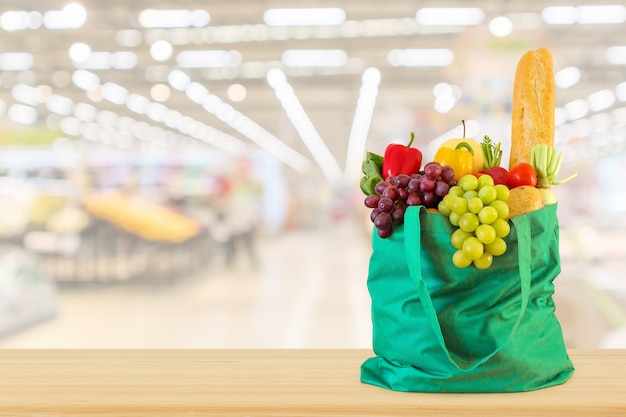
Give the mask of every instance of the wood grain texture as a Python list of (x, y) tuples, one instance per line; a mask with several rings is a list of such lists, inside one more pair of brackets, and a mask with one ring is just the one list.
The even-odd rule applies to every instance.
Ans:
[(560, 416), (626, 416), (626, 350), (572, 350), (570, 355), (576, 367), (576, 374), (564, 385), (528, 393), (504, 394), (431, 394), (395, 392), (360, 383), (359, 370), (362, 361), (372, 355), (371, 351), (359, 349), (345, 350), (241, 350), (0, 350), (0, 416), (72, 417), (111, 416), (379, 416)]

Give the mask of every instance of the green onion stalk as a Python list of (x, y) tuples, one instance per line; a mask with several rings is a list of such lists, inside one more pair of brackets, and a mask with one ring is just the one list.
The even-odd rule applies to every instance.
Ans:
[(576, 177), (578, 173), (575, 173), (562, 180), (555, 180), (561, 168), (563, 153), (551, 146), (543, 144), (539, 144), (534, 146), (531, 152), (531, 158), (530, 163), (533, 167), (537, 175), (537, 188), (541, 191), (544, 198), (544, 204), (547, 205), (556, 203), (557, 199), (551, 187), (565, 183)]

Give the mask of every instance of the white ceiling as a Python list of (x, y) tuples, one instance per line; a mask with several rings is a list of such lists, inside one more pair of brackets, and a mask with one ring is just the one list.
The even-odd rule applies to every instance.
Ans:
[[(371, 150), (380, 152), (387, 142), (407, 138), (412, 130), (416, 132), (420, 146), (458, 125), (461, 119), (478, 119), (494, 125), (481, 126), (481, 134), (495, 135), (505, 142), (513, 76), (517, 60), (526, 50), (546, 46), (553, 52), (556, 71), (572, 65), (582, 71), (581, 81), (572, 88), (557, 91), (557, 107), (603, 89), (613, 89), (626, 79), (626, 65), (610, 65), (606, 59), (606, 47), (626, 44), (626, 24), (600, 25), (546, 25), (538, 16), (546, 6), (571, 4), (564, 1), (447, 1), (444, 6), (482, 7), (486, 17), (480, 26), (464, 28), (426, 28), (415, 24), (415, 12), (422, 7), (443, 7), (442, 1), (371, 0), (327, 1), (249, 1), (239, 0), (205, 1), (107, 1), (85, 0), (80, 3), (87, 9), (87, 22), (79, 29), (51, 31), (45, 28), (7, 32), (0, 29), (0, 53), (30, 51), (35, 57), (32, 73), (1, 73), (0, 97), (8, 106), (16, 100), (11, 95), (11, 85), (21, 82), (33, 85), (50, 85), (56, 94), (154, 124), (159, 124), (108, 101), (91, 101), (86, 92), (70, 83), (63, 87), (52, 79), (62, 70), (70, 74), (76, 69), (68, 54), (68, 47), (77, 42), (85, 42), (94, 51), (134, 51), (139, 58), (137, 67), (127, 70), (94, 70), (102, 82), (118, 83), (132, 93), (150, 97), (151, 86), (158, 82), (167, 83), (167, 74), (176, 67), (175, 55), (182, 50), (213, 49), (238, 50), (242, 57), (242, 66), (228, 69), (184, 69), (188, 76), (311, 161), (313, 157), (298, 135), (265, 77), (268, 68), (281, 68), (317, 131), (343, 170), (345, 164), (351, 126), (359, 96), (362, 73), (372, 66), (381, 70), (381, 79), (367, 146)], [(233, 27), (261, 28), (264, 11), (271, 7), (342, 7), (346, 13), (347, 23), (338, 28), (282, 29), (283, 39), (254, 41), (236, 40), (224, 34), (233, 33)], [(139, 29), (133, 25), (138, 12), (146, 8), (161, 9), (206, 9), (212, 17), (209, 26), (188, 31), (140, 29), (143, 41), (135, 47), (122, 47), (115, 41), (119, 30)], [(337, 69), (308, 69), (286, 68), (279, 62), (285, 49), (344, 49), (350, 58), (347, 66)], [(387, 63), (387, 53), (395, 48), (451, 48), (455, 55), (453, 65), (443, 68), (395, 68)], [(174, 90), (164, 105), (243, 141), (254, 150), (257, 146), (246, 137), (189, 99), (185, 93)], [(433, 87), (441, 81), (461, 87), (462, 98), (448, 114), (433, 111)], [(23, 0), (1, 2), (0, 13), (11, 10), (44, 11), (61, 9), (67, 2)], [(517, 26), (511, 35), (501, 38), (490, 35), (487, 25), (491, 18), (508, 14)], [(167, 62), (156, 62), (149, 54), (150, 44), (158, 39), (169, 40), (174, 46), (174, 55)], [(230, 102), (226, 89), (234, 83), (242, 84), (248, 91), (242, 102)], [(521, 20), (534, 14), (535, 29), (520, 29)], [(374, 23), (386, 20), (387, 28), (382, 32)], [(321, 171), (314, 163), (309, 175), (320, 175)], [(359, 37), (346, 36), (348, 24)], [(618, 100), (607, 112), (626, 105)], [(46, 118), (46, 109), (42, 104), (39, 116)], [(254, 62), (259, 72), (249, 72)]]

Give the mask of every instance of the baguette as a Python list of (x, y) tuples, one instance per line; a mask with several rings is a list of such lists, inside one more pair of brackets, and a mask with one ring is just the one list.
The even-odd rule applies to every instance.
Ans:
[(521, 162), (529, 163), (532, 149), (534, 145), (539, 144), (554, 146), (555, 87), (553, 69), (553, 62), (551, 52), (545, 48), (541, 48), (526, 52), (519, 60), (515, 75), (512, 106), (512, 124), (509, 169)]

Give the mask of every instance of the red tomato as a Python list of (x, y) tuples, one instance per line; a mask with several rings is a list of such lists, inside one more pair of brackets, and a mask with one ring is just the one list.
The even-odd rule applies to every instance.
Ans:
[(511, 189), (520, 186), (527, 185), (532, 186), (536, 186), (537, 182), (537, 176), (535, 171), (533, 167), (528, 163), (523, 162), (517, 164), (509, 170), (508, 181), (507, 187)]

